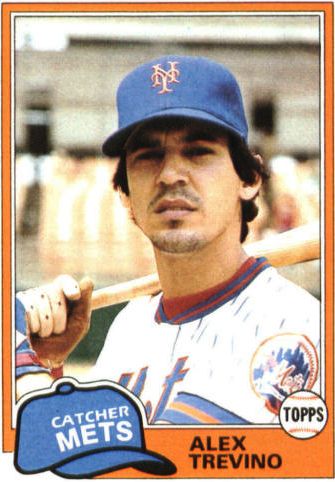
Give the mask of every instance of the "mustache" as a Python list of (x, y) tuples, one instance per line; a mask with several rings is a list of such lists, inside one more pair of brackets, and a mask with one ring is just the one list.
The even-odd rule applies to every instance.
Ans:
[(165, 186), (160, 189), (160, 190), (149, 203), (148, 209), (151, 210), (155, 208), (156, 204), (160, 202), (163, 198), (168, 197), (173, 199), (176, 198), (184, 200), (190, 202), (194, 207), (198, 207), (201, 203), (201, 199), (195, 194), (189, 191), (187, 188), (180, 186), (173, 187)]

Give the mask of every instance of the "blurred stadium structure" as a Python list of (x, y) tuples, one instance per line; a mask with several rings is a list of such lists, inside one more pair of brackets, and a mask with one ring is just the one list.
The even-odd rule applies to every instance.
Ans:
[[(225, 64), (234, 72), (241, 84), (251, 131), (250, 142), (261, 147), (268, 158), (276, 153), (314, 156), (319, 154), (319, 94), (320, 72), (319, 17), (298, 15), (270, 16), (188, 16), (104, 17), (86, 18), (18, 17), (15, 22), (17, 42), (15, 79), (16, 87), (16, 142), (18, 151), (29, 150), (38, 154), (48, 151), (65, 149), (76, 154), (100, 154), (101, 141), (116, 127), (115, 91), (123, 76), (140, 63), (168, 53), (203, 55)], [(44, 24), (45, 32), (40, 47), (50, 44), (50, 38), (62, 39), (62, 31), (67, 33), (67, 42), (62, 45), (63, 49), (51, 51), (39, 50), (34, 35)]]
[[(121, 78), (137, 64), (167, 53), (203, 55), (226, 64), (235, 74), (241, 84), (250, 128), (250, 143), (268, 162), (274, 174), (260, 201), (260, 215), (253, 224), (249, 239), (254, 240), (319, 218), (320, 108), (320, 34), (319, 17), (299, 15), (289, 16), (209, 16), (121, 16), (116, 17), (18, 17), (15, 21), (16, 48), (15, 55), (16, 227), (16, 288), (21, 289), (48, 282), (60, 273), (68, 273), (78, 277), (88, 273), (99, 287), (150, 273), (155, 269), (150, 245), (129, 219), (111, 185), (111, 181), (116, 161), (101, 156), (101, 144), (108, 134), (116, 128), (115, 91)], [(283, 270), (285, 274), (318, 296), (320, 292), (319, 262), (312, 262)], [(40, 32), (44, 36), (40, 44), (36, 35)]]

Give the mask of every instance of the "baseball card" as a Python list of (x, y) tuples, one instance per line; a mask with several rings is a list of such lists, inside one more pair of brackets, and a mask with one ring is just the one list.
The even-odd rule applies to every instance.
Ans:
[(1, 473), (10, 480), (105, 479), (334, 479), (334, 6), (332, 2), (62, 2), (5, 1), (1, 2), (2, 296)]

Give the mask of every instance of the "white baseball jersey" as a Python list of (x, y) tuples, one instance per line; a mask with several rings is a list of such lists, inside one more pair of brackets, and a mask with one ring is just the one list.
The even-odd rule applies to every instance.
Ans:
[(103, 348), (89, 378), (96, 380), (107, 379), (120, 383), (138, 396), (146, 407), (149, 423), (208, 424), (277, 423), (280, 404), (287, 394), (300, 389), (318, 390), (315, 383), (318, 377), (318, 355), (320, 335), (320, 304), (313, 296), (284, 278), (262, 258), (258, 259), (250, 258), (232, 278), (221, 286), (208, 298), (197, 297), (197, 302), (185, 309), (180, 297), (179, 312), (169, 319), (165, 314), (162, 294), (143, 297), (130, 302), (118, 315), (111, 326)]

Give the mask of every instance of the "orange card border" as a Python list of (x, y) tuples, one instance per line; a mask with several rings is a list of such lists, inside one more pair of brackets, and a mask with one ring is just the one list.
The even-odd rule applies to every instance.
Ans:
[[(14, 447), (15, 431), (11, 426), (12, 414), (12, 322), (12, 298), (14, 289), (11, 270), (13, 257), (11, 205), (11, 152), (13, 147), (11, 143), (12, 110), (11, 99), (11, 14), (32, 12), (93, 13), (131, 12), (135, 13), (156, 12), (188, 12), (192, 13), (209, 12), (215, 13), (226, 12), (279, 12), (321, 12), (324, 16), (324, 120), (324, 200), (325, 210), (324, 214), (325, 320), (325, 345), (326, 401), (329, 412), (328, 424), (323, 432), (313, 439), (304, 442), (305, 457), (312, 456), (317, 450), (319, 463), (323, 465), (323, 475), (312, 469), (305, 470), (294, 461), (293, 454), (301, 450), (301, 442), (287, 437), (279, 428), (229, 429), (229, 434), (251, 433), (252, 445), (266, 440), (269, 446), (275, 446), (286, 454), (287, 467), (280, 471), (279, 477), (299, 477), (303, 473), (303, 478), (316, 477), (332, 478), (335, 474), (334, 467), (334, 297), (334, 126), (334, 7), (332, 2), (213, 2), (145, 3), (42, 3), (2, 3), (1, 8), (2, 42), (2, 59), (1, 63), (2, 77), (2, 108), (1, 112), (2, 130), (2, 293), (2, 386), (3, 418), (3, 452), (12, 452)], [(189, 478), (187, 464), (176, 448), (173, 459), (167, 438), (171, 439), (178, 432), (179, 441), (185, 451), (193, 435), (199, 433), (203, 436), (226, 433), (226, 429), (222, 427), (213, 429), (203, 428), (196, 429), (186, 428), (181, 429), (152, 427), (145, 429), (147, 444), (154, 450), (165, 452), (178, 464), (178, 478)], [(240, 471), (236, 474), (216, 471), (210, 474), (200, 470), (196, 473), (192, 473), (192, 478), (215, 478), (226, 477), (250, 478), (247, 471)], [(146, 477), (131, 468), (117, 473), (117, 478), (135, 478)], [(251, 477), (269, 477), (269, 473), (256, 472)], [(170, 437), (163, 437), (168, 429)], [(321, 454), (320, 446), (325, 448)], [(100, 478), (112, 476), (107, 474)], [(270, 477), (277, 477), (275, 473)]]

